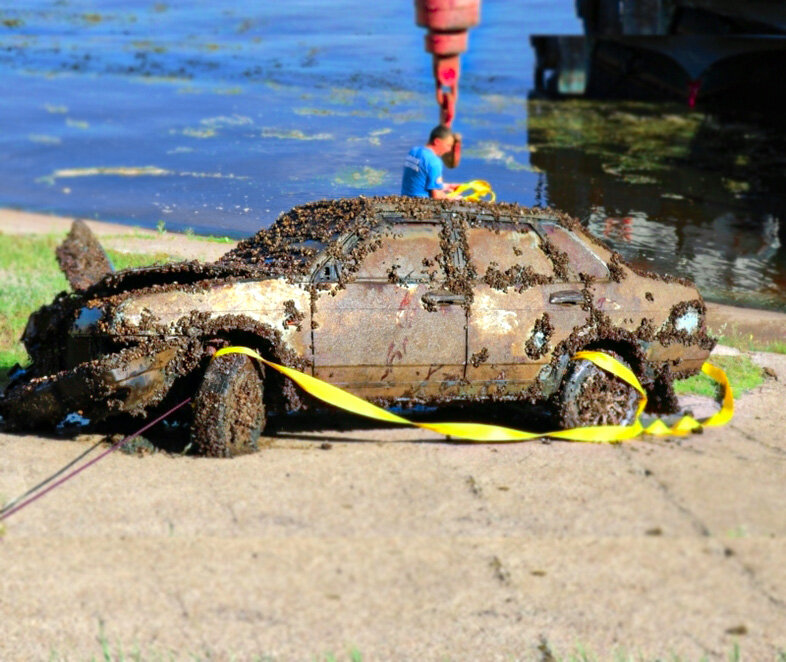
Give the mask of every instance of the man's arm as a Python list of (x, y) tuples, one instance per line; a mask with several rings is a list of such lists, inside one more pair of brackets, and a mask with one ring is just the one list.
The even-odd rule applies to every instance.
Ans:
[(430, 189), (429, 192), (431, 198), (436, 199), (442, 199), (450, 197), (449, 194), (457, 188), (459, 184), (451, 183), (443, 183), (443, 187), (440, 189)]

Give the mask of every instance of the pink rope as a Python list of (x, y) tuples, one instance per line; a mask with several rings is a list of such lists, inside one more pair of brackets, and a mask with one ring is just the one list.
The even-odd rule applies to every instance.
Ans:
[(189, 397), (169, 410), (134, 433), (127, 436), (87, 463), (67, 474), (60, 479), (43, 490), (25, 500), (4, 512), (0, 512), (0, 521), (2, 521), (26, 507), (53, 490), (66, 482), (124, 445), (132, 439), (138, 436), (171, 414), (190, 402), (192, 398)]

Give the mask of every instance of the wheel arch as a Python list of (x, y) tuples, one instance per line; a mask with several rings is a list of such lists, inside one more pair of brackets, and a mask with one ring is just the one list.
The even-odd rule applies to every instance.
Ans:
[(586, 350), (614, 352), (627, 362), (645, 389), (649, 392), (654, 386), (655, 373), (646, 356), (646, 343), (638, 338), (634, 334), (621, 329), (613, 329), (613, 333), (588, 334), (586, 328), (574, 332), (554, 348), (551, 362), (542, 368), (536, 381), (542, 396), (552, 397), (559, 391), (567, 374), (571, 358), (578, 351)]
[[(301, 370), (310, 370), (310, 362), (286, 345), (280, 331), (268, 324), (262, 323), (243, 315), (226, 315), (212, 319), (201, 332), (206, 349), (210, 347), (217, 349), (228, 346), (243, 346), (256, 350), (264, 359)], [(265, 382), (265, 404), (270, 412), (297, 410), (303, 406), (303, 396), (294, 384), (275, 370), (268, 369), (259, 362), (255, 362)], [(206, 362), (211, 351), (206, 352)]]

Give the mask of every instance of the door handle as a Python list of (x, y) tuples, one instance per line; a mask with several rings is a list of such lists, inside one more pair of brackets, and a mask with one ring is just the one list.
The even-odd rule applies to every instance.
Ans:
[(582, 292), (574, 290), (564, 290), (560, 291), (554, 292), (549, 296), (549, 304), (564, 304), (575, 305), (583, 303), (584, 297)]
[(421, 299), (426, 306), (447, 305), (461, 305), (466, 303), (467, 299), (466, 295), (443, 291), (429, 291), (424, 294)]

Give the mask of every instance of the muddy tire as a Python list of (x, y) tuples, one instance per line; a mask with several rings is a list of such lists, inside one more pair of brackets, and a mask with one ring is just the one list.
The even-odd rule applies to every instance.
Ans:
[(212, 457), (231, 457), (257, 451), (259, 437), (264, 427), (266, 419), (263, 395), (263, 379), (260, 369), (250, 357), (238, 354), (229, 354), (213, 360), (208, 367), (194, 402), (194, 413), (191, 428), (191, 440), (199, 454)]
[[(630, 385), (587, 360), (570, 361), (561, 389), (558, 400), (558, 410), (559, 424), (565, 429), (601, 425), (628, 425), (634, 422), (639, 400), (639, 393)], [(612, 352), (606, 352), (628, 367), (628, 363)]]

